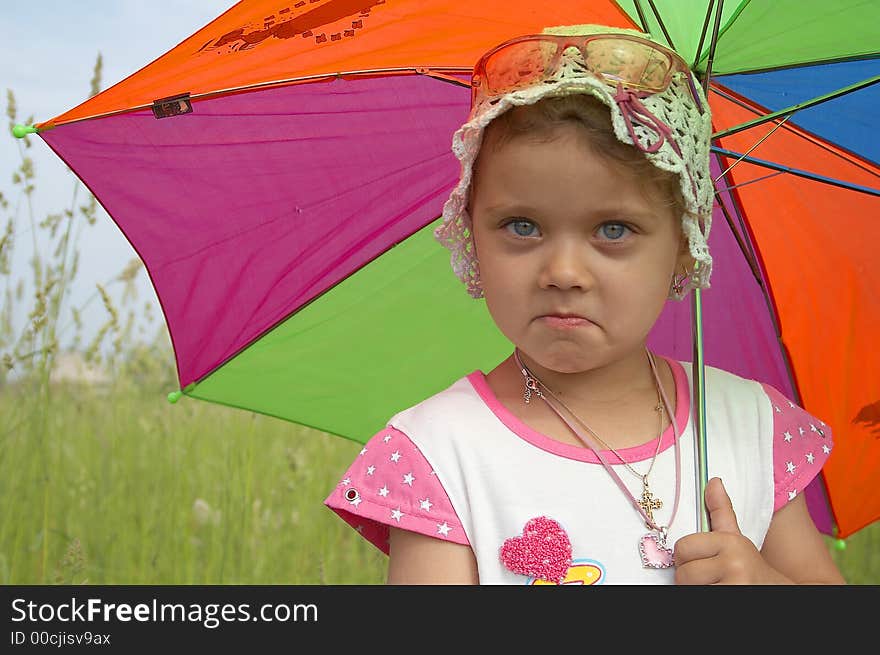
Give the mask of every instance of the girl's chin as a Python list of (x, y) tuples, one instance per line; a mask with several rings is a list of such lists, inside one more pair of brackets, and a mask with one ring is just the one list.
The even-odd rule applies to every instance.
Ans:
[(583, 344), (571, 344), (571, 348), (555, 349), (550, 352), (544, 349), (528, 349), (528, 347), (519, 347), (520, 352), (525, 354), (529, 361), (546, 370), (562, 374), (578, 374), (597, 368), (597, 362), (595, 357), (584, 357), (585, 348)]

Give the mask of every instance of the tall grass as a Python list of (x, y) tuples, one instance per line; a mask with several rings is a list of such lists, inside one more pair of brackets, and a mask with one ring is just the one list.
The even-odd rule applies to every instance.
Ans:
[(25, 411), (33, 402), (25, 385), (5, 389), (0, 399), (0, 415), (17, 415), (22, 422), (3, 435), (0, 465), (0, 494), (4, 507), (0, 521), (0, 584), (51, 583), (140, 584), (372, 584), (384, 581), (385, 557), (322, 504), (362, 445), (271, 418), (187, 399), (171, 406), (158, 389), (143, 391), (125, 384), (104, 389), (73, 386), (53, 387), (50, 409), (44, 421)]
[[(170, 406), (159, 388), (145, 388), (122, 382), (109, 387), (54, 386), (44, 421), (33, 416), (34, 399), (25, 385), (7, 386), (0, 395), (0, 412), (6, 426), (0, 440), (0, 584), (380, 584), (385, 578), (385, 557), (321, 504), (362, 446), (355, 443), (272, 418), (186, 399)], [(830, 550), (847, 580), (854, 585), (880, 583), (880, 525), (875, 524), (848, 538), (846, 551)]]
[[(136, 317), (149, 324), (154, 320), (149, 303), (137, 309), (133, 286), (142, 264), (136, 260), (104, 282), (79, 307), (70, 306), (70, 293), (77, 281), (80, 239), (99, 218), (96, 201), (71, 174), (72, 191), (69, 205), (40, 219), (33, 210), (38, 177), (28, 153), (29, 141), (17, 141), (22, 163), (11, 175), (12, 197), (0, 196), (0, 366), (0, 584), (379, 584), (385, 579), (385, 557), (322, 504), (362, 445), (276, 419), (184, 398), (172, 406), (164, 398), (177, 385), (167, 330), (158, 323), (153, 339), (136, 338), (132, 329)], [(846, 550), (831, 552), (849, 582), (863, 585), (880, 583), (880, 523), (851, 536)], [(51, 377), (66, 330), (73, 330), (71, 347), (110, 372), (109, 382), (100, 385), (56, 384)], [(81, 318), (85, 312), (99, 312), (106, 319), (96, 334), (84, 343)], [(30, 248), (28, 281), (11, 267), (15, 248)], [(11, 125), (18, 121), (14, 94), (7, 90), (7, 116)], [(98, 57), (91, 83), (91, 96), (100, 88), (101, 61)], [(16, 328), (13, 316), (27, 316), (24, 326)], [(114, 301), (112, 291), (122, 288), (121, 302)]]
[(839, 550), (832, 548), (832, 556), (844, 577), (849, 584), (864, 585), (875, 585), (880, 584), (880, 523), (874, 523), (847, 538), (844, 542), (845, 550)]

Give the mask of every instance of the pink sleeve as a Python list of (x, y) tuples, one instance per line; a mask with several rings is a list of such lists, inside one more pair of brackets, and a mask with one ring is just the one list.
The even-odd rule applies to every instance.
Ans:
[(774, 412), (773, 448), (774, 474), (774, 512), (796, 497), (819, 473), (833, 448), (831, 428), (791, 401), (775, 388), (766, 384), (761, 384), (769, 398)]
[(391, 427), (386, 427), (370, 439), (324, 503), (364, 537), (383, 552), (388, 555), (389, 525), (459, 544), (469, 545), (466, 535), (447, 495), (429, 463), (407, 435)]

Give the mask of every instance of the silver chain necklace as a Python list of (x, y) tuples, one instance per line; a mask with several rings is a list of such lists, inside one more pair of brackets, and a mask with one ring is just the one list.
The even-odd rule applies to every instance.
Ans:
[[(572, 430), (581, 441), (594, 452), (608, 472), (645, 520), (646, 526), (657, 533), (653, 535), (646, 535), (641, 538), (639, 548), (643, 565), (648, 568), (667, 568), (674, 565), (672, 550), (666, 547), (668, 529), (674, 519), (678, 507), (680, 484), (680, 474), (679, 437), (677, 427), (668, 406), (668, 401), (663, 393), (652, 356), (646, 348), (646, 353), (651, 365), (658, 394), (666, 405), (666, 413), (670, 416), (675, 434), (676, 468), (676, 482), (675, 501), (669, 521), (666, 526), (658, 526), (653, 519), (653, 511), (662, 507), (662, 501), (653, 497), (648, 482), (648, 477), (658, 456), (662, 439), (662, 423), (663, 417), (661, 413), (661, 429), (656, 449), (647, 473), (642, 475), (628, 464), (619, 453), (605, 442), (579, 417), (569, 408), (538, 378), (524, 365), (515, 348), (514, 357), (525, 379), (526, 391), (523, 399), (528, 405), (532, 392), (543, 399), (547, 404)], [(559, 412), (542, 392), (542, 388), (601, 444), (613, 453), (626, 468), (642, 480), (643, 487), (641, 499), (636, 500), (598, 450)]]

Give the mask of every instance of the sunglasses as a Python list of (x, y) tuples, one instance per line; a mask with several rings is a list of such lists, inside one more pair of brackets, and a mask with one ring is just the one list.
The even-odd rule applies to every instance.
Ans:
[(695, 87), (687, 64), (677, 53), (651, 41), (630, 35), (610, 34), (561, 36), (547, 34), (524, 35), (507, 41), (485, 53), (475, 65), (472, 78), (471, 108), (485, 101), (550, 79), (557, 72), (564, 51), (571, 46), (579, 50), (588, 71), (614, 89), (622, 85), (626, 89), (645, 94), (660, 93), (668, 88), (676, 72), (683, 72), (698, 110), (703, 113), (703, 106)]

